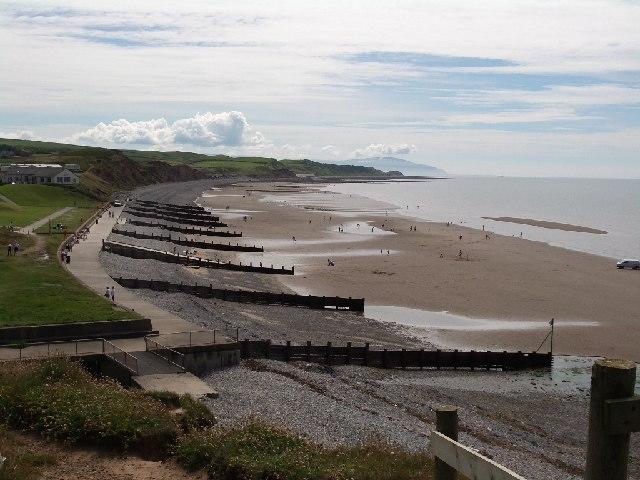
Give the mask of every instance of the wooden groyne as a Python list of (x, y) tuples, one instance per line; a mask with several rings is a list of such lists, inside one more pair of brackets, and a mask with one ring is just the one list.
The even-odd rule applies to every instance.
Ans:
[(220, 220), (218, 216), (215, 216), (207, 212), (198, 213), (177, 211), (165, 209), (161, 207), (149, 207), (130, 204), (126, 206), (130, 210), (143, 213), (153, 213), (161, 215), (166, 215), (178, 218), (192, 220), (214, 221), (218, 222)]
[(274, 344), (269, 340), (254, 341), (246, 339), (240, 342), (241, 358), (264, 358), (288, 361), (296, 360), (337, 365), (351, 364), (385, 368), (412, 368), (488, 370), (496, 369), (505, 370), (516, 370), (534, 368), (549, 368), (552, 364), (552, 355), (548, 353), (527, 352), (463, 351), (426, 350), (422, 349), (416, 350), (401, 349), (397, 350), (374, 350), (367, 344), (360, 346), (353, 346), (350, 342), (343, 346), (334, 346), (330, 341), (325, 345), (312, 345), (311, 341), (303, 345), (294, 345), (289, 342), (285, 344)]
[(136, 203), (148, 206), (153, 206), (170, 210), (186, 212), (204, 213), (207, 210), (203, 207), (198, 205), (184, 204), (177, 204), (167, 203), (145, 200), (134, 200), (134, 203)]
[(225, 251), (256, 252), (264, 252), (264, 248), (256, 246), (248, 246), (228, 243), (226, 244), (201, 241), (187, 238), (173, 237), (171, 235), (153, 234), (149, 234), (141, 232), (119, 229), (114, 227), (111, 233), (140, 239), (148, 239), (169, 242), (177, 245), (181, 245), (195, 248)]
[(139, 226), (158, 228), (165, 230), (194, 235), (224, 237), (242, 237), (242, 232), (220, 231), (213, 229), (203, 229), (181, 225), (175, 225), (153, 222), (130, 218), (131, 219), (127, 219), (127, 224)]
[(213, 298), (233, 302), (291, 306), (318, 309), (332, 308), (338, 310), (346, 310), (364, 312), (364, 299), (336, 297), (308, 296), (293, 294), (213, 288), (211, 285), (192, 285), (178, 284), (165, 281), (136, 279), (114, 278), (117, 283), (124, 287), (133, 289), (142, 288), (156, 291), (185, 293), (203, 298)]
[(138, 217), (148, 218), (152, 218), (169, 222), (193, 225), (204, 227), (227, 227), (228, 225), (219, 221), (209, 220), (198, 220), (176, 217), (158, 213), (136, 211), (129, 207), (128, 206), (124, 213)]
[(168, 263), (173, 263), (197, 267), (238, 271), (268, 274), (294, 275), (294, 267), (287, 269), (283, 266), (280, 268), (261, 266), (253, 266), (252, 263), (248, 265), (221, 262), (217, 260), (204, 259), (200, 257), (180, 255), (180, 254), (127, 244), (105, 240), (102, 241), (102, 250), (130, 258), (143, 259), (152, 259)]

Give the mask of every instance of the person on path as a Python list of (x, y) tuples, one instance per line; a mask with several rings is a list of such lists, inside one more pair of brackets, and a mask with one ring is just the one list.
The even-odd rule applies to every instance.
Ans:
[(105, 298), (110, 299), (110, 289), (107, 285), (104, 295)]
[(112, 286), (110, 292), (110, 297), (111, 301), (115, 302), (115, 288), (116, 287)]
[(67, 252), (66, 257), (66, 264), (70, 264), (71, 256), (69, 252)]

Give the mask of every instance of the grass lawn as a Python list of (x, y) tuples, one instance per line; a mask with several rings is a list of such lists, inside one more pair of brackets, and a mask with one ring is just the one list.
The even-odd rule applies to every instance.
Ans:
[(13, 204), (0, 199), (0, 225), (11, 225), (22, 227), (30, 224), (64, 207), (93, 208), (98, 203), (88, 198), (72, 188), (68, 187), (41, 185), (0, 185), (0, 194), (13, 202)]
[[(59, 264), (55, 256), (57, 248), (63, 239), (61, 235), (26, 236), (0, 229), (0, 243), (3, 249), (0, 256), (0, 326), (35, 325), (114, 320), (140, 318), (135, 314), (118, 307), (89, 289), (77, 280)], [(6, 245), (13, 241), (19, 241), (25, 251), (17, 256), (6, 256)]]
[[(61, 224), (65, 226), (67, 231), (71, 232), (76, 229), (95, 212), (95, 208), (73, 208), (73, 209), (51, 221), (51, 229), (52, 237), (57, 239), (56, 249), (59, 244), (63, 241), (63, 231), (59, 231), (55, 229), (56, 224)], [(46, 224), (36, 230), (36, 233), (41, 234), (50, 234), (49, 225)]]

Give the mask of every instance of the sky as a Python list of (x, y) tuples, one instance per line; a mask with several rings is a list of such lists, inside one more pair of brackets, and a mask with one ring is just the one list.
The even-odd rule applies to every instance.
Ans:
[(436, 166), (454, 174), (534, 176), (640, 177), (640, 1), (561, 0), (443, 0), (241, 1), (212, 0), (150, 1), (0, 1), (0, 137), (51, 140), (110, 147), (335, 160), (375, 156), (394, 156)]

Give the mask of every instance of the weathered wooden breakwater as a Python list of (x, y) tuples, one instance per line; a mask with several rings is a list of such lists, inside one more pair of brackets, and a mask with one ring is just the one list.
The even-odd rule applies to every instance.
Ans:
[(132, 225), (150, 227), (194, 235), (224, 237), (242, 237), (242, 232), (220, 231), (213, 229), (202, 229), (194, 227), (189, 227), (181, 225), (164, 224), (164, 223), (146, 221), (133, 218), (127, 219), (127, 223)]
[(185, 212), (165, 209), (161, 207), (150, 207), (128, 204), (127, 208), (132, 211), (143, 213), (153, 213), (161, 215), (167, 215), (173, 217), (184, 219), (193, 220), (214, 221), (218, 222), (220, 220), (218, 216), (214, 216), (207, 212), (196, 213), (190, 212)]
[(163, 214), (156, 213), (135, 211), (130, 208), (128, 208), (124, 211), (129, 215), (146, 218), (152, 218), (169, 222), (193, 225), (204, 227), (227, 227), (228, 225), (222, 222), (211, 220), (196, 220), (171, 216)]
[(294, 267), (287, 269), (283, 266), (280, 268), (262, 266), (262, 264), (255, 266), (251, 263), (249, 265), (237, 264), (206, 259), (200, 257), (180, 255), (180, 254), (127, 244), (105, 240), (103, 240), (102, 246), (102, 250), (130, 258), (143, 259), (152, 259), (168, 263), (173, 263), (196, 267), (231, 270), (236, 271), (271, 274), (294, 275)]
[(312, 309), (318, 309), (333, 308), (337, 310), (346, 310), (363, 312), (365, 299), (359, 298), (328, 297), (256, 291), (236, 290), (214, 288), (210, 285), (189, 285), (172, 283), (167, 281), (124, 278), (114, 278), (114, 280), (123, 287), (135, 289), (147, 289), (156, 291), (185, 293), (203, 298), (214, 298), (222, 300), (235, 302), (304, 307)]
[(412, 368), (488, 370), (494, 369), (507, 370), (515, 370), (533, 368), (547, 368), (552, 366), (552, 355), (548, 353), (527, 352), (463, 351), (426, 350), (422, 349), (416, 350), (403, 349), (397, 350), (381, 349), (377, 350), (371, 349), (368, 343), (362, 346), (353, 346), (350, 342), (345, 346), (334, 346), (331, 341), (324, 345), (312, 345), (311, 341), (303, 345), (294, 345), (290, 342), (283, 344), (275, 344), (268, 340), (253, 341), (246, 339), (240, 342), (241, 358), (264, 358), (288, 361), (310, 361), (335, 365), (350, 364), (386, 368)]
[(170, 235), (152, 234), (116, 228), (113, 228), (111, 233), (134, 238), (157, 240), (190, 247), (202, 249), (207, 249), (225, 251), (256, 252), (263, 252), (265, 248), (256, 246), (249, 246), (229, 243), (225, 244), (202, 241), (187, 238), (173, 237)]
[(182, 204), (177, 204), (167, 203), (145, 200), (134, 200), (134, 203), (150, 206), (160, 207), (165, 209), (177, 211), (201, 213), (206, 212), (206, 209), (203, 207), (198, 205)]

